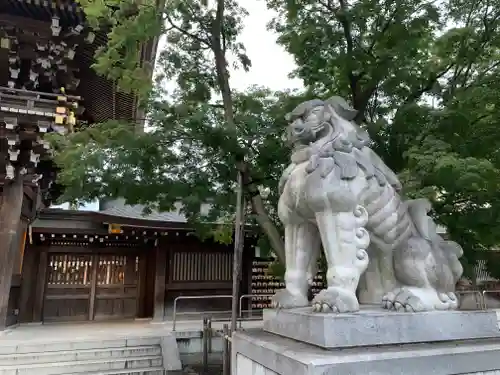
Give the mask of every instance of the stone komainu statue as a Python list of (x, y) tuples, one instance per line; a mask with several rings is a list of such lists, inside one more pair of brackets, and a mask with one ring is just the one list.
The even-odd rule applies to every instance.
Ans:
[(402, 200), (398, 192), (401, 188), (398, 178), (370, 148), (368, 135), (352, 121), (357, 113), (342, 98), (334, 97), (326, 101), (312, 100), (300, 104), (287, 118), (290, 122), (288, 136), (295, 146), (290, 165), (285, 171), (280, 182), (279, 216), (285, 227), (286, 276), (286, 289), (280, 290), (273, 298), (273, 304), (280, 309), (309, 306), (307, 295), (308, 282), (313, 275), (321, 249), (325, 252), (327, 264), (327, 289), (321, 291), (313, 300), (313, 311), (353, 312), (359, 310), (359, 304), (382, 304), (384, 308), (405, 311), (421, 311), (455, 309), (459, 303), (453, 290), (463, 271), (459, 258), (463, 251), (457, 243), (443, 240), (436, 232), (436, 224), (427, 214), (431, 207), (427, 200)]

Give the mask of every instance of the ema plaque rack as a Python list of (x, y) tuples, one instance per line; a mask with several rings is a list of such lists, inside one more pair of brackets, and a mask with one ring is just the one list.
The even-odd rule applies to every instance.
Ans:
[[(271, 308), (271, 295), (273, 295), (279, 290), (285, 287), (284, 281), (280, 278), (272, 274), (270, 268), (274, 261), (272, 258), (254, 258), (252, 266), (251, 294), (255, 296), (251, 300), (251, 309), (264, 309)], [(321, 272), (318, 272), (314, 279), (311, 289), (312, 294), (315, 295), (321, 291), (325, 287), (324, 276)]]

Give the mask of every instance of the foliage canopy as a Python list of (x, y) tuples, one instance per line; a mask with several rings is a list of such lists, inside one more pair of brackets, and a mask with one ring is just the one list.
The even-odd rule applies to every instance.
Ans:
[[(315, 96), (324, 98), (333, 94), (347, 97), (359, 112), (358, 121), (366, 127), (373, 141), (373, 148), (402, 179), (408, 196), (427, 196), (433, 201), (437, 220), (447, 227), (450, 236), (465, 247), (465, 264), (473, 264), (482, 251), (500, 244), (500, 112), (500, 3), (490, 0), (447, 0), (439, 2), (426, 0), (267, 0), (267, 5), (276, 15), (269, 27), (278, 34), (278, 41), (294, 58), (297, 65), (294, 75), (303, 79), (306, 89), (302, 92), (272, 92), (265, 88), (254, 87), (242, 93), (230, 89), (230, 71), (251, 68), (250, 59), (239, 39), (246, 11), (235, 0), (176, 0), (163, 5), (149, 0), (136, 7), (135, 1), (80, 0), (92, 26), (109, 27), (109, 43), (97, 52), (96, 71), (119, 83), (121, 89), (133, 91), (144, 97), (147, 91), (148, 69), (139, 60), (142, 43), (163, 35), (167, 44), (159, 54), (156, 82), (148, 97), (149, 131), (138, 135), (130, 126), (114, 121), (88, 128), (63, 140), (58, 138), (58, 161), (63, 168), (61, 180), (67, 187), (65, 199), (86, 201), (106, 197), (124, 196), (129, 203), (141, 203), (160, 210), (171, 210), (173, 202), (181, 200), (189, 217), (198, 221), (200, 202), (212, 202), (211, 217), (232, 217), (236, 171), (240, 169), (246, 172), (246, 193), (251, 203), (252, 218), (257, 220), (276, 252), (282, 251), (279, 225), (275, 212), (279, 176), (287, 163), (288, 150), (281, 139), (285, 125), (283, 115), (301, 100)], [(258, 193), (258, 185), (269, 187), (272, 194), (265, 202)], [(168, 93), (163, 89), (165, 80), (176, 82), (177, 90)], [(489, 271), (500, 274), (493, 264)]]

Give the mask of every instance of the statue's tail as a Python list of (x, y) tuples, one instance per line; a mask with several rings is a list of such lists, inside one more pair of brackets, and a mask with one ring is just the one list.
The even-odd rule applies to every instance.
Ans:
[(418, 235), (430, 243), (433, 253), (438, 263), (440, 258), (447, 263), (453, 279), (453, 286), (459, 280), (463, 273), (463, 269), (459, 259), (463, 254), (463, 249), (459, 244), (453, 241), (445, 240), (437, 233), (437, 225), (433, 219), (427, 215), (432, 206), (427, 199), (416, 199), (407, 201), (408, 209), (409, 214), (413, 222)]

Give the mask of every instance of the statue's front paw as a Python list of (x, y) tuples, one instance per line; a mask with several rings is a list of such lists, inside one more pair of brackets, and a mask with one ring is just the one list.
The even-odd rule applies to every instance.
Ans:
[(459, 302), (458, 298), (455, 293), (451, 292), (446, 292), (448, 293), (439, 293), (438, 296), (443, 305), (444, 308), (441, 309), (450, 310), (454, 310), (458, 309), (459, 303)]
[(296, 294), (292, 293), (287, 289), (283, 289), (278, 291), (272, 298), (272, 308), (278, 308), (287, 309), (305, 307), (309, 306), (309, 302), (307, 296), (308, 295)]
[(383, 296), (382, 301), (382, 307), (386, 309), (391, 310), (402, 312), (404, 311), (411, 312), (424, 311), (428, 310), (426, 307), (425, 301), (423, 301), (421, 297), (411, 291), (410, 288), (397, 288)]
[(440, 293), (431, 288), (403, 287), (388, 293), (383, 297), (382, 306), (387, 309), (403, 312), (417, 312), (439, 310), (452, 310), (458, 308), (458, 300), (454, 293)]
[(320, 312), (329, 313), (327, 312), (341, 313), (354, 312), (359, 311), (359, 303), (354, 293), (348, 290), (336, 287), (330, 287), (330, 288), (323, 290), (315, 296), (312, 302), (314, 312)]

